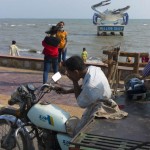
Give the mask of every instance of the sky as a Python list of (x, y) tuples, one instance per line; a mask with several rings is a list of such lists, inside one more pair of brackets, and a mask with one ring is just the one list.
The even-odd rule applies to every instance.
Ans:
[[(94, 13), (94, 12), (91, 8), (91, 6), (100, 2), (102, 1), (100, 0), (0, 0), (0, 18), (52, 18), (61, 19), (59, 18), (70, 19), (81, 19), (88, 19), (92, 17)], [(127, 11), (130, 17), (130, 19), (150, 19), (150, 0), (111, 0), (111, 4), (104, 7), (99, 8), (100, 11), (103, 11), (107, 9), (113, 10), (115, 9), (122, 8), (128, 5), (130, 6), (130, 9)]]

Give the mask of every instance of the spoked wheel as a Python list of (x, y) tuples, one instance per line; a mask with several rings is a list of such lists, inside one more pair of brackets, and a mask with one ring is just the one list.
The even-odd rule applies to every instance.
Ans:
[[(14, 135), (16, 133), (12, 132), (12, 134), (10, 136), (7, 134), (11, 132), (11, 123), (8, 119), (7, 121), (4, 119), (0, 119), (0, 150), (5, 150), (3, 149), (8, 150), (27, 150), (27, 143), (25, 137), (22, 132), (19, 132), (17, 138), (17, 143)], [(8, 137), (8, 140), (6, 140), (7, 138), (5, 137)]]

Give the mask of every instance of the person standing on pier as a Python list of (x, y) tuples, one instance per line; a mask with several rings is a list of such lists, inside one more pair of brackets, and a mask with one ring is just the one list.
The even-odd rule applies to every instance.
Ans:
[(142, 79), (146, 78), (146, 77), (150, 76), (150, 61), (148, 61), (148, 63), (144, 68), (142, 72)]
[(12, 42), (12, 46), (11, 44), (9, 50), (10, 50), (9, 54), (12, 56), (20, 56), (19, 51), (19, 49), (16, 45), (16, 41), (13, 40)]
[(132, 58), (131, 57), (127, 57), (126, 60), (126, 62), (131, 63), (132, 63)]
[(44, 64), (43, 79), (43, 84), (47, 83), (48, 79), (48, 74), (50, 70), (51, 64), (52, 64), (53, 71), (54, 75), (57, 71), (58, 73), (58, 46), (60, 42), (60, 40), (57, 36), (56, 38), (57, 29), (56, 26), (52, 26), (50, 30), (46, 32), (47, 34), (47, 35), (43, 41), (42, 42), (43, 47), (44, 47), (43, 51), (44, 57)]
[(67, 35), (68, 35), (67, 31), (64, 30), (64, 25), (66, 24), (62, 21), (60, 21), (57, 25), (58, 29), (57, 36), (60, 40), (59, 49), (58, 50), (59, 52), (58, 59), (59, 66), (61, 69), (62, 65), (61, 64), (66, 60), (67, 50)]
[(84, 62), (88, 61), (87, 60), (88, 54), (85, 47), (84, 49), (83, 47), (83, 50), (81, 56)]
[(149, 60), (149, 56), (143, 56), (141, 59), (142, 63), (147, 63)]
[[(103, 116), (104, 118), (103, 114), (107, 115), (108, 118), (111, 117), (110, 113), (113, 113), (113, 119), (116, 117), (123, 118), (126, 113), (120, 111), (117, 105), (114, 101), (110, 99), (112, 94), (110, 86), (106, 77), (104, 73), (101, 69), (100, 67), (92, 66), (87, 67), (80, 56), (75, 55), (67, 59), (64, 64), (66, 68), (66, 73), (67, 77), (71, 80), (73, 84), (73, 88), (69, 89), (65, 89), (64, 87), (58, 87), (56, 88), (56, 92), (60, 94), (65, 94), (74, 93), (78, 104), (81, 108), (86, 108), (85, 112), (83, 114), (81, 119), (75, 128), (73, 135), (74, 133), (74, 135), (80, 131), (83, 126), (94, 116), (96, 115), (98, 117)], [(80, 79), (82, 79), (82, 83), (80, 85)]]

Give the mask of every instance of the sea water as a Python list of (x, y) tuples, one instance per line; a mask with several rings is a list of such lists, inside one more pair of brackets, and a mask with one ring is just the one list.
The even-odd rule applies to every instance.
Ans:
[(68, 33), (68, 42), (67, 57), (75, 54), (80, 55), (84, 46), (87, 50), (89, 60), (100, 60), (107, 56), (103, 55), (103, 50), (108, 50), (117, 45), (121, 47), (121, 51), (132, 52), (150, 52), (150, 41), (149, 43), (150, 35), (150, 20), (141, 20), (143, 19), (134, 20), (130, 19), (128, 24), (125, 28), (124, 32), (124, 36), (97, 36), (97, 27), (92, 23), (92, 19), (0, 19), (0, 55), (9, 55), (9, 46), (12, 40), (16, 40), (18, 46), (20, 50), (20, 56), (39, 58), (43, 58), (42, 52), (43, 48), (42, 45), (42, 41), (46, 35), (45, 32), (49, 29), (51, 25), (55, 25), (60, 21), (65, 21), (65, 29)]

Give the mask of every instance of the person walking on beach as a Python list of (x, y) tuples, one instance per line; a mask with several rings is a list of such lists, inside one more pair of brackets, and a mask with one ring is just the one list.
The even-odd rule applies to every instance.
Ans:
[(11, 44), (9, 50), (10, 50), (9, 54), (12, 56), (20, 56), (19, 51), (19, 49), (16, 45), (16, 41), (13, 40), (12, 42), (12, 46)]
[[(112, 100), (110, 99), (112, 93), (107, 79), (100, 67), (92, 66), (87, 67), (80, 56), (72, 56), (66, 60), (64, 64), (66, 68), (66, 73), (67, 77), (71, 80), (73, 84), (73, 88), (71, 89), (66, 89), (63, 87), (57, 87), (56, 92), (60, 94), (76, 93), (75, 94), (75, 95), (78, 105), (82, 108), (86, 108), (85, 112), (83, 114), (81, 119), (75, 128), (74, 133), (74, 135), (79, 132), (84, 125), (94, 116), (106, 118), (111, 118), (112, 112), (114, 115), (113, 114), (114, 119), (117, 117), (116, 119), (120, 119), (127, 115), (126, 113), (122, 113), (119, 109), (118, 105)], [(82, 79), (82, 85), (80, 85), (80, 79)]]
[(88, 54), (85, 47), (84, 49), (83, 47), (83, 50), (81, 56), (84, 62), (88, 61), (87, 60)]
[(61, 69), (61, 63), (65, 61), (66, 60), (67, 50), (67, 35), (68, 35), (67, 31), (64, 30), (64, 25), (66, 24), (62, 21), (60, 21), (57, 25), (58, 29), (57, 36), (60, 40), (59, 49), (58, 48), (59, 53), (58, 60), (59, 66)]
[(48, 74), (50, 70), (51, 64), (52, 66), (54, 75), (57, 71), (58, 73), (58, 46), (60, 42), (60, 40), (57, 36), (56, 38), (57, 29), (56, 26), (52, 26), (49, 31), (45, 32), (47, 33), (47, 35), (43, 41), (42, 42), (43, 47), (44, 47), (43, 51), (44, 57), (44, 63), (43, 78), (43, 84), (47, 83), (48, 79)]

